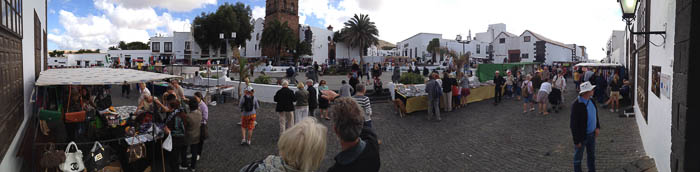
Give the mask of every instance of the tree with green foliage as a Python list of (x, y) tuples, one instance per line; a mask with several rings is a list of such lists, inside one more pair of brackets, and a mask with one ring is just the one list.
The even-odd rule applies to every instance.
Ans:
[(150, 49), (149, 45), (145, 43), (139, 41), (135, 41), (126, 44), (128, 50), (146, 50)]
[(128, 46), (127, 45), (124, 41), (120, 41), (118, 44), (118, 48), (122, 50), (128, 50)]
[[(345, 42), (349, 44), (353, 47), (359, 47), (360, 55), (360, 64), (364, 64), (363, 56), (367, 48), (373, 45), (378, 45), (378, 30), (374, 22), (371, 21), (369, 16), (365, 14), (360, 14), (359, 17), (356, 13), (353, 18), (343, 24), (346, 26), (343, 29), (345, 30), (343, 36)], [(363, 71), (362, 66), (360, 65)]]
[(294, 49), (298, 42), (298, 36), (296, 36), (291, 28), (290, 29), (287, 22), (282, 23), (276, 19), (265, 24), (260, 42), (261, 47), (267, 47), (274, 48), (275, 52), (275, 57), (274, 57), (276, 64), (279, 64), (280, 56), (284, 49)]
[(429, 43), (426, 50), (430, 53), (431, 53), (432, 57), (432, 61), (435, 62), (436, 60), (436, 55), (439, 51), (440, 47), (440, 43), (438, 38), (433, 38)]
[[(221, 39), (219, 36), (222, 32), (225, 39), (233, 40), (229, 44), (232, 49), (236, 49), (240, 46), (245, 46), (245, 41), (250, 39), (253, 27), (250, 22), (252, 13), (250, 7), (240, 2), (233, 4), (225, 3), (218, 7), (217, 11), (213, 13), (202, 13), (193, 20), (193, 34), (195, 42), (204, 49), (212, 48), (216, 50), (221, 48), (225, 48), (226, 41)], [(233, 39), (231, 33), (235, 32), (237, 34)]]
[(54, 50), (50, 52), (49, 51), (49, 56), (52, 57), (62, 57), (65, 52), (66, 51), (62, 51)]

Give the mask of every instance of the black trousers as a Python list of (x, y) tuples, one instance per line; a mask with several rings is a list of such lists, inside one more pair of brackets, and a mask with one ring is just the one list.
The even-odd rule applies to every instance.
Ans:
[(495, 98), (494, 96), (495, 103), (499, 103), (501, 102), (502, 92), (502, 86), (495, 86)]

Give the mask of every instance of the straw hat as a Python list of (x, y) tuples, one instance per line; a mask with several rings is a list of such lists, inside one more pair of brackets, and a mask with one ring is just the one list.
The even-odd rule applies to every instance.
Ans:
[(587, 82), (582, 83), (580, 86), (580, 90), (579, 94), (586, 93), (584, 92), (592, 91), (596, 86), (591, 84), (591, 83), (587, 81)]

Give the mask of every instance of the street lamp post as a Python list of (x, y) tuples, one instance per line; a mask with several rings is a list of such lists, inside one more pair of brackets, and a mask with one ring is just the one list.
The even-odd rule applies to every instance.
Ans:
[[(219, 35), (220, 39), (224, 40), (226, 43), (226, 47), (224, 48), (228, 48), (229, 46), (229, 42), (227, 41), (232, 40), (234, 40), (236, 37), (236, 32), (232, 32), (230, 38), (225, 38), (225, 34), (224, 33), (220, 33)], [(228, 57), (228, 55), (226, 55), (226, 59), (227, 65), (230, 60)], [(233, 57), (233, 53), (232, 51), (232, 55)], [(233, 51), (233, 48), (232, 49)]]
[(635, 16), (639, 1), (637, 0), (617, 0), (620, 4), (623, 15), (622, 16), (623, 20), (626, 22), (627, 26), (628, 29), (631, 34), (635, 35), (639, 34), (640, 35), (645, 35), (656, 34), (660, 35), (665, 38), (666, 31), (655, 31), (637, 32), (633, 31), (630, 26), (631, 26), (633, 21), (635, 20)]
[(467, 44), (471, 41), (464, 41), (463, 42), (462, 37), (461, 35), (457, 35), (456, 40), (458, 43), (462, 43), (463, 45), (463, 51), (459, 54), (462, 55), (465, 53), (465, 44)]

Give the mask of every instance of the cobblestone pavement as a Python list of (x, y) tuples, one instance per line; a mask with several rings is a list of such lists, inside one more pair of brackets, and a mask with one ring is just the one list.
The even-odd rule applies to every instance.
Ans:
[[(403, 118), (399, 117), (391, 104), (384, 102), (373, 102), (373, 121), (376, 132), (383, 143), (380, 147), (381, 163), (381, 171), (572, 171), (573, 145), (569, 127), (570, 105), (566, 106), (563, 111), (545, 116), (522, 112), (522, 102), (514, 99), (507, 100), (495, 107), (490, 100), (473, 103), (465, 108), (443, 114), (443, 122), (427, 121), (425, 111), (412, 113)], [(277, 139), (279, 138), (278, 117), (274, 112), (274, 104), (263, 104), (257, 116), (258, 125), (255, 130), (251, 146), (240, 146), (241, 132), (236, 123), (240, 121), (239, 109), (230, 102), (210, 107), (209, 126), (211, 137), (205, 144), (204, 152), (198, 164), (198, 171), (236, 171), (246, 164), (262, 159), (268, 155), (277, 154)], [(596, 147), (597, 167), (599, 171), (609, 171), (620, 169), (645, 155), (634, 118), (621, 118), (605, 109), (599, 108), (601, 127), (601, 131)], [(334, 162), (333, 158), (340, 150), (338, 139), (329, 127), (328, 134), (328, 144), (326, 156), (319, 171), (326, 171)], [(575, 93), (567, 91), (567, 103), (574, 99)], [(322, 120), (323, 124), (330, 127), (330, 121)], [(570, 83), (569, 91), (573, 89), (573, 83)], [(115, 91), (114, 98), (120, 97)]]

